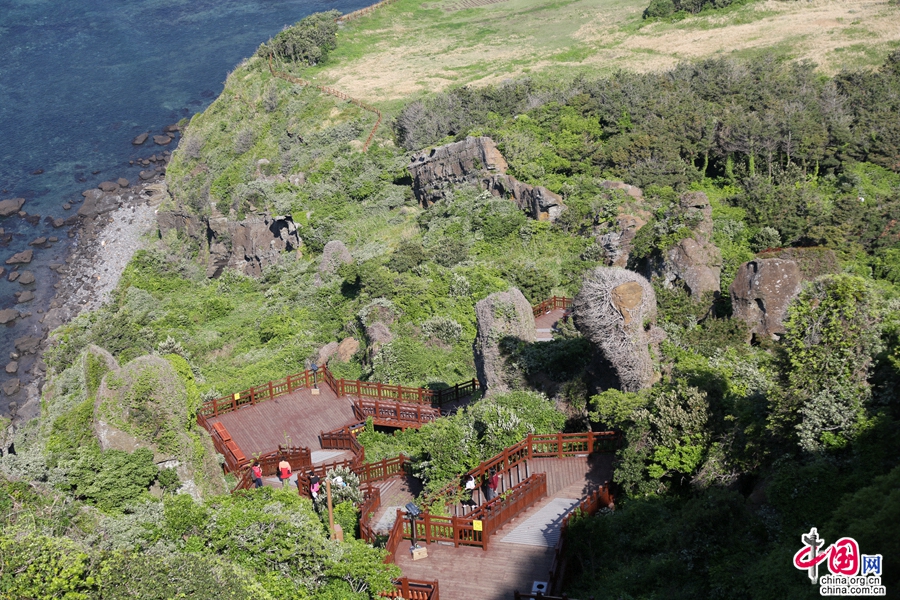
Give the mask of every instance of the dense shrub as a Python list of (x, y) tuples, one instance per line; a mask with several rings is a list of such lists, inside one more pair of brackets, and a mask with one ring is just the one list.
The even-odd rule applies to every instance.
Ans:
[(270, 52), (278, 58), (310, 65), (315, 65), (325, 61), (330, 51), (336, 47), (337, 24), (335, 20), (340, 14), (337, 10), (332, 10), (327, 12), (317, 13), (305, 18), (294, 25), (286, 28), (266, 43), (261, 46), (257, 53), (263, 58), (267, 58)]

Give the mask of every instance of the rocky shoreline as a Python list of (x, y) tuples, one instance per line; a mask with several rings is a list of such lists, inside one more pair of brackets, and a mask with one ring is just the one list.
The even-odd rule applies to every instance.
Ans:
[[(97, 187), (83, 192), (83, 201), (75, 214), (59, 223), (53, 222), (53, 228), (70, 225), (68, 236), (74, 242), (63, 261), (48, 264), (51, 273), (42, 274), (57, 279), (51, 288), (44, 286), (43, 294), (37, 289), (24, 291), (29, 310), (18, 310), (21, 305), (0, 311), (0, 316), (7, 327), (12, 327), (19, 321), (25, 326), (16, 331), (15, 348), (5, 371), (11, 376), (2, 384), (2, 393), (9, 402), (6, 415), (14, 428), (38, 416), (40, 412), (41, 390), (46, 377), (47, 366), (43, 358), (52, 331), (83, 313), (96, 309), (109, 300), (125, 268), (136, 251), (145, 246), (147, 234), (156, 228), (156, 208), (168, 195), (165, 180), (165, 168), (171, 153), (165, 152), (136, 162), (145, 168), (135, 184), (123, 179), (104, 182)], [(17, 264), (11, 262), (10, 282), (22, 277), (35, 277), (30, 271), (19, 271)], [(17, 303), (23, 303), (22, 296), (17, 294)], [(4, 448), (0, 431), (0, 452)], [(62, 209), (76, 208), (68, 203)], [(24, 253), (16, 253), (10, 261)], [(165, 130), (172, 132), (172, 125)]]

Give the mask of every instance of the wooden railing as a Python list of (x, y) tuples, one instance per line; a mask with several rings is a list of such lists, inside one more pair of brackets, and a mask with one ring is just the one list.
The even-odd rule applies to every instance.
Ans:
[(566, 310), (572, 308), (573, 304), (573, 298), (554, 296), (533, 307), (533, 316), (537, 317), (553, 310), (560, 309)]
[[(533, 458), (550, 457), (562, 458), (595, 453), (613, 453), (621, 446), (622, 434), (618, 432), (607, 431), (603, 432), (562, 433), (550, 434), (530, 434), (522, 441), (505, 449), (493, 457), (481, 463), (465, 475), (471, 475), (480, 483), (492, 470), (501, 475), (508, 473), (511, 469), (516, 468)], [(458, 498), (462, 487), (457, 483), (453, 483), (436, 493), (426, 496), (425, 503), (431, 505), (443, 498)]]
[(364, 399), (360, 398), (354, 402), (354, 412), (360, 420), (364, 421), (371, 416), (375, 425), (406, 428), (411, 427), (417, 428), (426, 423), (432, 422), (441, 416), (440, 409), (434, 408), (420, 404), (412, 404), (404, 402)]
[(467, 518), (481, 520), (485, 537), (489, 538), (493, 533), (547, 495), (547, 478), (545, 473), (538, 473), (531, 476), (502, 495), (480, 506), (473, 512), (469, 514)]
[(567, 529), (572, 518), (587, 515), (593, 515), (602, 508), (613, 507), (613, 500), (608, 485), (601, 485), (589, 496), (580, 503), (577, 509), (566, 515), (561, 523), (560, 536), (554, 549), (554, 558), (550, 569), (548, 581), (550, 592), (558, 592), (562, 586), (566, 568), (565, 543)]
[[(309, 449), (304, 447), (285, 447), (279, 446), (278, 449), (260, 456), (256, 459), (260, 464), (263, 477), (269, 477), (278, 474), (278, 463), (284, 458), (291, 465), (292, 471), (297, 472), (309, 469), (312, 464), (311, 453)], [(247, 461), (240, 469), (235, 471), (238, 475), (238, 482), (232, 492), (242, 489), (250, 489), (253, 483), (250, 471), (251, 462)]]
[(336, 379), (325, 365), (314, 372), (309, 370), (226, 396), (205, 402), (198, 411), (197, 423), (209, 430), (208, 419), (249, 407), (270, 399), (324, 382), (338, 396), (348, 395), (379, 400), (388, 400), (419, 404), (430, 404), (437, 407), (470, 396), (478, 390), (479, 386), (476, 379), (441, 390), (436, 390), (354, 380)]
[(247, 389), (230, 395), (205, 402), (198, 411), (198, 422), (208, 429), (200, 419), (206, 420), (211, 417), (215, 417), (249, 407), (281, 395), (292, 393), (294, 390), (311, 387), (315, 384), (324, 381), (324, 368), (315, 372), (307, 370), (300, 374), (290, 375), (285, 378)]
[(382, 597), (399, 599), (400, 598), (408, 600), (439, 600), (439, 590), (438, 581), (426, 581), (412, 580), (404, 577), (394, 581), (395, 588), (392, 592), (382, 593)]
[(360, 539), (370, 542), (375, 542), (377, 535), (373, 522), (374, 516), (381, 507), (381, 497), (379, 488), (375, 486), (370, 485), (363, 488), (364, 499), (359, 507), (360, 511), (359, 526)]

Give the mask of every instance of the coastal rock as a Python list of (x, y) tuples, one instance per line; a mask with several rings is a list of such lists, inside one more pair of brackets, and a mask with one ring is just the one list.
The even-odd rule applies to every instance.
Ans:
[(435, 148), (427, 152), (414, 154), (408, 167), (413, 179), (413, 192), (419, 203), (426, 207), (443, 198), (447, 197), (452, 186), (465, 183), (477, 184), (484, 172), (492, 172), (505, 174), (508, 166), (492, 139), (485, 137), (469, 137), (464, 140)]
[(365, 331), (367, 342), (367, 346), (366, 357), (370, 364), (374, 359), (384, 345), (389, 343), (394, 339), (389, 327), (382, 322), (378, 321), (366, 326)]
[(223, 217), (207, 219), (207, 239), (209, 243), (209, 261), (207, 269), (207, 277), (218, 277), (226, 267), (235, 269), (247, 275), (257, 277), (261, 275), (264, 267), (276, 263), (284, 252), (299, 248), (301, 242), (291, 216), (274, 216), (264, 215), (247, 218), (240, 222), (230, 221)]
[(325, 246), (319, 264), (318, 271), (321, 276), (333, 275), (342, 264), (351, 263), (353, 260), (352, 256), (344, 244), (338, 240), (331, 240)]
[(104, 181), (99, 184), (98, 187), (100, 190), (107, 193), (117, 191), (119, 187), (118, 183), (111, 181)]
[(14, 340), (16, 350), (22, 354), (32, 354), (36, 352), (41, 342), (42, 337), (34, 336), (24, 336)]
[(167, 135), (154, 135), (153, 138), (154, 143), (161, 146), (165, 146), (171, 142), (173, 138)]
[(18, 362), (16, 361), (11, 361), (6, 365), (5, 370), (8, 374), (15, 374), (18, 370)]
[(668, 249), (662, 257), (658, 256), (648, 262), (648, 276), (658, 277), (666, 288), (673, 288), (677, 282), (681, 282), (693, 298), (699, 298), (704, 292), (719, 292), (722, 261), (721, 251), (710, 241), (713, 228), (711, 204), (703, 192), (689, 192), (681, 197), (678, 209), (680, 218), (690, 226), (691, 235), (679, 241), (672, 247)]
[(532, 307), (519, 289), (511, 288), (505, 292), (496, 292), (475, 304), (477, 334), (474, 344), (474, 354), (477, 376), (483, 390), (489, 393), (503, 392), (518, 386), (519, 373), (507, 364), (500, 350), (500, 345), (508, 338), (530, 343), (536, 340), (536, 331)]
[(87, 195), (86, 194), (84, 203), (78, 211), (78, 215), (85, 218), (91, 219), (118, 208), (121, 198), (115, 194), (103, 193), (97, 190), (100, 193)]
[(482, 187), (491, 192), (493, 196), (508, 198), (512, 200), (533, 219), (555, 221), (565, 208), (561, 197), (543, 186), (533, 186), (520, 182), (508, 175), (501, 174), (491, 176), (482, 180)]
[(8, 277), (8, 281), (10, 282), (14, 282), (19, 278), (20, 274), (18, 271), (11, 271)]
[(120, 178), (115, 182), (122, 188), (127, 188), (130, 186), (130, 182), (128, 179), (124, 178)]
[(6, 324), (15, 321), (15, 319), (19, 318), (20, 314), (17, 310), (11, 308), (7, 309), (0, 310), (0, 324)]
[(44, 244), (47, 242), (47, 238), (42, 236), (37, 238), (30, 242), (29, 243), (28, 245), (33, 246), (39, 246)]
[(580, 332), (598, 348), (615, 371), (622, 391), (635, 392), (649, 387), (655, 382), (655, 374), (649, 348), (650, 343), (661, 341), (664, 336), (662, 330), (647, 329), (644, 323), (652, 323), (656, 316), (656, 300), (654, 291), (648, 280), (635, 272), (616, 267), (599, 267), (586, 274), (580, 291), (574, 300), (573, 315), (575, 325)]
[(336, 354), (339, 346), (338, 342), (332, 341), (321, 348), (316, 355), (316, 365), (325, 365), (331, 357)]
[(142, 170), (139, 174), (140, 180), (146, 181), (151, 179), (156, 176), (156, 170)]
[(490, 137), (469, 137), (462, 141), (445, 145), (414, 155), (408, 168), (413, 178), (413, 193), (422, 206), (427, 207), (450, 194), (454, 186), (462, 184), (477, 185), (495, 195), (509, 198), (534, 219), (555, 220), (564, 208), (561, 198), (546, 188), (522, 183), (506, 174), (507, 163)]
[(801, 292), (803, 279), (797, 263), (791, 260), (773, 258), (771, 259), (757, 259), (741, 264), (730, 290), (734, 318), (744, 321), (749, 327), (752, 334), (775, 338), (785, 331), (783, 323), (789, 303)]
[(145, 143), (149, 137), (149, 133), (145, 132), (140, 134), (133, 139), (132, 142), (133, 145), (141, 145)]
[(340, 343), (337, 350), (337, 359), (342, 362), (347, 362), (359, 351), (360, 345), (359, 341), (352, 337), (348, 337), (343, 340)]
[(14, 254), (11, 258), (7, 259), (6, 264), (12, 265), (13, 264), (26, 264), (31, 262), (33, 258), (33, 249), (29, 249), (24, 251)]
[(0, 217), (7, 217), (18, 212), (19, 212), (25, 201), (25, 198), (13, 198), (0, 201)]
[(16, 293), (15, 295), (17, 299), (16, 303), (20, 304), (28, 302), (34, 299), (35, 295), (31, 290), (24, 290), (26, 291)]
[(633, 247), (633, 241), (638, 231), (647, 222), (639, 215), (623, 214), (617, 217), (616, 230), (596, 236), (597, 243), (603, 249), (607, 266), (626, 267)]
[(53, 220), (52, 224), (53, 228), (57, 229), (65, 225), (65, 220), (61, 218), (58, 218)]
[(608, 180), (601, 183), (601, 187), (608, 189), (619, 189), (624, 191), (628, 195), (636, 199), (639, 199), (643, 197), (642, 189), (636, 186), (630, 185), (620, 181), (614, 181)]
[(19, 391), (20, 387), (20, 380), (17, 378), (13, 378), (3, 383), (2, 388), (4, 393), (8, 396), (13, 396)]
[(26, 270), (22, 271), (18, 279), (18, 282), (23, 285), (27, 285), (35, 282), (36, 279), (34, 273), (31, 271)]
[(262, 215), (249, 217), (241, 221), (231, 221), (224, 216), (201, 217), (182, 208), (168, 211), (160, 211), (157, 217), (160, 235), (164, 236), (174, 229), (178, 234), (199, 242), (203, 250), (200, 255), (205, 257), (207, 276), (211, 278), (219, 276), (225, 268), (233, 268), (247, 275), (259, 277), (264, 267), (279, 261), (284, 253), (299, 248), (301, 241), (291, 216), (278, 216)]

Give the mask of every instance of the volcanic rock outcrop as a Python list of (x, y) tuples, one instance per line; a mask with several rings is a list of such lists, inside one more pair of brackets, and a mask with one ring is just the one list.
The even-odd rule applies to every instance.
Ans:
[(231, 268), (254, 277), (261, 275), (263, 268), (278, 261), (283, 252), (297, 249), (301, 245), (296, 226), (290, 216), (255, 215), (240, 221), (232, 221), (223, 216), (213, 217), (201, 217), (180, 209), (159, 212), (157, 219), (161, 235), (165, 236), (167, 232), (174, 229), (180, 234), (201, 242), (202, 255), (206, 255), (207, 276), (211, 278), (219, 276), (225, 268)]
[(352, 262), (353, 258), (346, 246), (340, 240), (331, 240), (324, 246), (318, 269), (319, 274), (323, 276), (333, 275), (341, 265)]
[(773, 258), (771, 259), (756, 259), (742, 264), (737, 273), (730, 289), (734, 317), (746, 322), (753, 334), (775, 337), (785, 331), (783, 323), (789, 303), (800, 293), (802, 286), (802, 277), (798, 264), (791, 260)]
[(575, 324), (581, 333), (600, 349), (606, 359), (614, 368), (622, 390), (631, 392), (650, 387), (656, 378), (648, 345), (663, 339), (662, 331), (652, 327), (647, 329), (644, 323), (651, 323), (656, 317), (656, 298), (652, 287), (646, 279), (637, 273), (617, 267), (598, 267), (586, 275), (581, 290), (574, 300), (573, 315)]
[(682, 196), (678, 209), (680, 215), (691, 230), (691, 236), (684, 238), (667, 250), (661, 260), (650, 261), (650, 273), (660, 278), (665, 286), (671, 288), (678, 281), (682, 282), (692, 297), (698, 298), (705, 292), (720, 292), (720, 280), (722, 261), (721, 252), (711, 241), (713, 228), (712, 211), (708, 198), (701, 192), (691, 192)]
[(464, 140), (442, 146), (414, 155), (408, 168), (413, 178), (413, 191), (418, 201), (426, 207), (448, 196), (455, 185), (464, 184), (476, 185), (496, 196), (509, 198), (534, 219), (554, 221), (565, 207), (560, 196), (543, 187), (525, 184), (506, 174), (507, 162), (489, 137), (469, 137)]
[(534, 342), (536, 338), (535, 324), (532, 307), (519, 289), (511, 288), (505, 292), (496, 292), (475, 304), (477, 334), (474, 344), (474, 354), (477, 377), (483, 390), (491, 393), (508, 391), (514, 377), (508, 370), (500, 351), (500, 343), (505, 338), (515, 338), (527, 342)]

